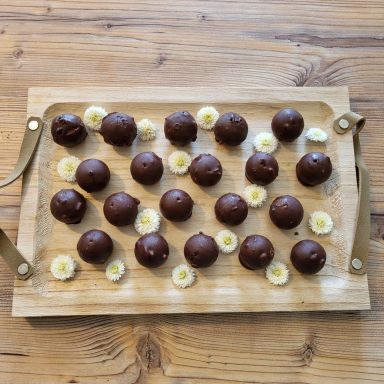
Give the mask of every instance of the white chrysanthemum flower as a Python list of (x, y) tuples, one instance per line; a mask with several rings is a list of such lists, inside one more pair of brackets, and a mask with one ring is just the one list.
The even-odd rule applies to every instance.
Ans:
[(272, 261), (267, 267), (265, 271), (266, 277), (269, 281), (271, 284), (279, 286), (285, 285), (288, 282), (289, 278), (289, 270), (286, 264), (283, 263), (278, 261)]
[(192, 161), (191, 156), (187, 153), (183, 151), (174, 151), (168, 158), (168, 165), (171, 172), (177, 175), (182, 175), (187, 173), (190, 165)]
[(266, 153), (271, 154), (276, 151), (276, 150), (278, 146), (278, 141), (274, 135), (272, 133), (268, 132), (260, 132), (255, 138), (253, 143), (254, 147), (257, 152), (262, 152)]
[(125, 271), (125, 266), (122, 260), (114, 260), (109, 263), (106, 268), (106, 275), (107, 279), (114, 282), (117, 281), (124, 275)]
[(157, 211), (153, 209), (147, 208), (138, 213), (134, 223), (134, 227), (137, 232), (141, 235), (143, 235), (151, 233), (158, 232), (160, 228), (161, 217)]
[(327, 234), (331, 232), (333, 227), (333, 222), (331, 216), (327, 213), (323, 211), (314, 211), (310, 216), (309, 220), (309, 224), (308, 222), (310, 228), (315, 234), (320, 235)]
[(137, 123), (137, 127), (138, 135), (139, 139), (143, 141), (149, 141), (155, 139), (157, 130), (154, 124), (151, 120), (147, 119), (142, 119)]
[(192, 285), (196, 278), (196, 276), (195, 272), (189, 265), (185, 264), (183, 264), (176, 266), (172, 271), (172, 280), (175, 285), (180, 288), (186, 288)]
[(91, 107), (87, 108), (84, 114), (84, 122), (87, 128), (94, 131), (99, 131), (101, 127), (102, 120), (108, 113), (104, 108), (97, 106), (89, 106)]
[(81, 162), (81, 160), (74, 156), (68, 156), (63, 158), (58, 162), (57, 167), (57, 171), (60, 177), (66, 181), (69, 182), (75, 182), (76, 180), (76, 172), (77, 168)]
[(67, 255), (59, 255), (53, 259), (51, 263), (50, 270), (53, 276), (57, 279), (64, 281), (73, 277), (74, 277), (75, 273), (76, 266), (76, 262), (71, 256)]
[(328, 138), (328, 136), (326, 132), (319, 128), (309, 128), (305, 134), (305, 136), (308, 140), (316, 142), (325, 142)]
[(237, 249), (239, 243), (238, 238), (238, 237), (235, 233), (229, 230), (220, 230), (215, 237), (215, 240), (221, 252), (227, 254), (231, 253)]
[(214, 107), (210, 106), (207, 106), (200, 109), (197, 114), (197, 118), (196, 120), (199, 128), (206, 130), (212, 130), (215, 124), (219, 117), (219, 113)]
[(267, 191), (264, 187), (256, 185), (248, 185), (243, 191), (243, 195), (244, 199), (251, 208), (255, 208), (260, 207), (263, 205), (267, 198)]

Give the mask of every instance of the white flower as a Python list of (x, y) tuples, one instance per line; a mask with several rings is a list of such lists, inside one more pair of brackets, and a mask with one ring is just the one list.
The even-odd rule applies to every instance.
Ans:
[(196, 278), (196, 276), (195, 272), (189, 265), (185, 264), (183, 264), (176, 266), (172, 271), (172, 280), (175, 285), (180, 288), (186, 288), (192, 285)]
[(309, 224), (308, 222), (310, 228), (315, 234), (320, 235), (327, 234), (331, 232), (333, 227), (333, 222), (331, 216), (327, 213), (323, 211), (314, 211), (310, 216), (309, 220)]
[(188, 168), (190, 165), (192, 161), (191, 156), (187, 153), (183, 151), (174, 151), (168, 158), (168, 165), (171, 172), (177, 175), (182, 175), (188, 172)]
[(59, 255), (53, 259), (51, 263), (50, 270), (53, 276), (57, 279), (64, 281), (68, 279), (73, 277), (75, 275), (76, 263), (76, 262), (71, 256), (67, 255)]
[(200, 128), (206, 130), (212, 130), (215, 124), (219, 117), (219, 113), (218, 112), (214, 107), (210, 106), (207, 106), (200, 109), (197, 114), (197, 123), (199, 127)]
[(120, 260), (114, 260), (109, 263), (106, 268), (106, 275), (107, 279), (114, 282), (119, 280), (125, 272), (125, 267), (124, 263)]
[(157, 130), (154, 124), (151, 120), (147, 119), (141, 119), (137, 124), (138, 135), (140, 140), (145, 141), (149, 141), (155, 139)]
[(260, 207), (263, 205), (267, 198), (267, 192), (265, 188), (261, 186), (253, 185), (248, 185), (243, 191), (243, 196), (248, 205), (252, 208), (255, 208)]
[(271, 284), (280, 286), (284, 285), (288, 282), (289, 278), (289, 270), (286, 264), (283, 263), (278, 261), (272, 261), (267, 267), (265, 271), (266, 277), (269, 281)]
[(305, 136), (308, 140), (316, 142), (325, 142), (328, 138), (328, 136), (326, 132), (319, 128), (309, 128), (305, 134)]
[(237, 235), (233, 232), (229, 230), (220, 230), (215, 237), (215, 240), (221, 252), (227, 254), (231, 253), (237, 249), (239, 243)]
[(76, 172), (77, 168), (81, 162), (81, 160), (74, 156), (63, 157), (58, 163), (57, 166), (57, 171), (60, 177), (66, 181), (69, 182), (75, 182), (76, 180)]
[(134, 227), (137, 232), (141, 235), (157, 232), (159, 231), (161, 218), (158, 212), (153, 209), (147, 208), (138, 213), (134, 223)]
[(92, 130), (96, 131), (100, 130), (101, 126), (102, 120), (108, 113), (104, 108), (96, 106), (89, 106), (91, 107), (87, 108), (84, 114), (84, 122), (87, 127), (88, 128)]
[(272, 133), (268, 132), (260, 132), (255, 138), (253, 144), (256, 151), (271, 154), (276, 151), (276, 150), (278, 146), (278, 141), (274, 135)]

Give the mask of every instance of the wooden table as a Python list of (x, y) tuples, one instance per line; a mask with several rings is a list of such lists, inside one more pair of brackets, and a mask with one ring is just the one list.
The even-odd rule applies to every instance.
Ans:
[[(352, 99), (352, 109), (368, 118), (361, 139), (365, 158), (371, 173), (372, 229), (368, 270), (372, 307), (372, 311), (360, 312), (135, 316), (109, 316), (31, 319), (11, 318), (13, 277), (0, 258), (0, 383), (195, 383), (264, 382), (305, 383), (384, 383), (384, 277), (384, 173), (383, 169), (384, 119), (384, 1), (374, 1), (221, 1), (82, 1), (1, 0), (0, 5), (0, 165), (0, 177), (5, 177), (14, 166), (23, 134), (26, 114), (27, 88), (33, 86), (121, 86), (160, 85), (195, 86), (213, 84), (227, 86), (298, 86), (349, 85)], [(0, 190), (0, 226), (15, 240), (17, 232), (21, 182)]]

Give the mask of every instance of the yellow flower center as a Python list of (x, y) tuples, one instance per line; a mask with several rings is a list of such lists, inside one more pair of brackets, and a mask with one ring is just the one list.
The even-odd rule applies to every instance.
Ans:
[(317, 227), (320, 228), (324, 228), (325, 224), (325, 220), (323, 219), (318, 219), (316, 222)]
[(230, 236), (225, 236), (227, 237), (224, 237), (223, 241), (225, 245), (230, 245), (232, 242), (232, 240)]
[(181, 270), (178, 274), (179, 279), (185, 279), (185, 278), (187, 274), (185, 270)]
[(141, 220), (141, 223), (144, 224), (150, 224), (150, 220), (151, 221), (149, 216), (143, 216)]
[(252, 199), (257, 200), (259, 197), (259, 192), (257, 191), (253, 191), (251, 195)]
[(204, 115), (203, 119), (205, 123), (211, 123), (213, 120), (213, 118), (212, 114), (208, 113)]
[(185, 166), (185, 159), (183, 157), (179, 157), (176, 162), (177, 166), (181, 167), (184, 166)]
[(264, 146), (269, 146), (270, 144), (270, 140), (268, 138), (264, 138), (261, 140), (261, 144)]
[(277, 268), (275, 268), (275, 270), (274, 268), (272, 272), (276, 277), (280, 277), (282, 274), (282, 273), (281, 269)]
[(90, 116), (90, 120), (94, 123), (98, 122), (99, 120), (99, 114), (97, 112), (93, 112)]
[(117, 274), (119, 272), (119, 268), (118, 265), (112, 265), (110, 269), (110, 272), (114, 274)]
[(67, 270), (67, 264), (64, 260), (63, 262), (60, 262), (58, 266), (58, 270), (61, 272), (66, 272)]
[(68, 172), (73, 172), (75, 168), (74, 164), (72, 163), (66, 163), (64, 169), (65, 167), (65, 171)]

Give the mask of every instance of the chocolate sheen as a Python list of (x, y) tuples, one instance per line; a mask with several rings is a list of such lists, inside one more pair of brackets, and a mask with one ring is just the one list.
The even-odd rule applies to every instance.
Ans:
[(239, 258), (240, 263), (246, 268), (252, 270), (264, 268), (273, 260), (274, 256), (274, 248), (270, 240), (263, 236), (259, 235), (250, 235), (245, 238), (240, 247)]
[(279, 168), (278, 164), (275, 158), (269, 154), (265, 153), (255, 153), (247, 159), (245, 170), (245, 174), (248, 180), (252, 183), (264, 186), (273, 182), (276, 178), (278, 176)]
[(303, 130), (304, 126), (304, 120), (301, 114), (297, 111), (291, 108), (286, 108), (277, 112), (273, 118), (271, 123), (271, 127), (274, 134), (278, 140), (287, 142), (291, 142), (300, 136)]
[(103, 210), (105, 216), (108, 222), (116, 226), (122, 226), (132, 224), (135, 220), (138, 213), (138, 206), (141, 202), (137, 199), (124, 192), (119, 192), (111, 195), (106, 199), (104, 203)]
[(51, 132), (53, 140), (58, 144), (62, 146), (70, 148), (75, 146), (79, 144), (84, 141), (87, 136), (87, 132), (84, 124), (80, 117), (72, 114), (62, 114), (53, 118), (51, 125)]
[(135, 123), (134, 118), (124, 113), (118, 112), (114, 112), (107, 115), (103, 118), (100, 130), (100, 133), (103, 137), (105, 142), (111, 145), (116, 146), (130, 146), (133, 142), (137, 134), (137, 128)]
[(163, 166), (162, 159), (153, 152), (142, 152), (134, 157), (131, 163), (130, 169), (132, 177), (136, 181), (141, 184), (147, 185), (151, 185), (157, 183), (161, 179), (164, 170)]
[(200, 233), (192, 236), (186, 241), (184, 248), (184, 254), (186, 259), (191, 266), (195, 268), (206, 267), (210, 266), (217, 260), (219, 252), (218, 246), (213, 238), (204, 234), (201, 231)]
[(326, 253), (324, 249), (318, 242), (310, 240), (302, 240), (293, 246), (290, 257), (293, 265), (299, 272), (306, 274), (314, 274), (320, 271), (324, 267), (326, 260)]
[(50, 209), (53, 216), (58, 220), (64, 223), (69, 224), (75, 224), (80, 223), (85, 214), (86, 208), (86, 199), (80, 193), (73, 189), (62, 189), (53, 196), (50, 203)]
[(332, 164), (330, 158), (323, 153), (319, 152), (311, 152), (303, 156), (299, 161), (296, 166), (296, 174), (298, 179), (303, 185), (308, 186), (315, 186), (320, 184), (326, 181), (330, 176), (332, 172)]
[(197, 124), (193, 116), (189, 112), (185, 111), (180, 111), (172, 114), (165, 118), (164, 129), (165, 137), (174, 145), (184, 146), (192, 142), (196, 141), (197, 137)]
[(221, 222), (228, 225), (238, 225), (242, 223), (246, 218), (248, 214), (248, 206), (244, 199), (240, 196), (234, 193), (227, 193), (219, 198), (216, 202), (215, 207), (215, 214), (217, 219)]
[(214, 128), (214, 132), (216, 141), (220, 144), (226, 144), (230, 146), (235, 146), (239, 145), (246, 139), (248, 132), (248, 126), (246, 121), (243, 117), (236, 113), (232, 112), (227, 112), (220, 116), (215, 124)]
[(103, 162), (99, 160), (95, 159), (88, 159), (81, 162), (76, 171), (76, 180), (79, 186), (83, 189), (88, 192), (94, 192), (99, 191), (106, 187), (109, 182), (110, 178), (110, 171), (107, 165)]
[(162, 215), (168, 220), (178, 222), (185, 221), (191, 217), (194, 203), (192, 199), (189, 194), (182, 190), (178, 189), (173, 189), (164, 193), (160, 200), (160, 204), (159, 204)]
[(112, 253), (113, 249), (113, 242), (108, 234), (101, 230), (93, 229), (83, 234), (80, 238), (77, 244), (77, 248), (79, 255), (81, 259), (88, 263), (95, 264), (102, 264), (106, 262), (109, 257)]
[(269, 214), (272, 221), (276, 226), (282, 229), (291, 229), (299, 225), (303, 219), (304, 211), (302, 206), (299, 200), (292, 196), (288, 195), (282, 195), (284, 196), (277, 197), (272, 203), (270, 207)]
[(169, 247), (167, 241), (160, 235), (156, 233), (152, 233), (144, 235), (137, 240), (134, 250), (135, 256), (138, 262), (143, 266), (149, 268), (155, 268), (161, 266), (168, 259), (169, 253)]
[(194, 158), (189, 168), (189, 172), (192, 179), (195, 183), (201, 186), (212, 186), (218, 183), (222, 176), (222, 167), (220, 161), (215, 157), (209, 154), (201, 154)]

